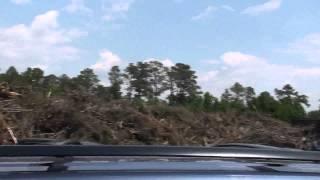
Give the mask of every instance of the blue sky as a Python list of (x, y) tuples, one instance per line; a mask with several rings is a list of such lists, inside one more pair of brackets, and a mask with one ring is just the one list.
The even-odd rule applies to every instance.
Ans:
[(303, 1), (299, 0), (187, 0), (49, 0), (3, 0), (0, 7), (0, 60), (2, 72), (10, 65), (16, 65), (20, 71), (29, 66), (43, 68), (49, 73), (76, 75), (80, 70), (86, 67), (92, 67), (104, 82), (107, 78), (107, 72), (112, 65), (119, 65), (123, 68), (129, 62), (144, 61), (155, 59), (161, 61), (168, 66), (178, 62), (190, 64), (198, 73), (200, 86), (218, 96), (225, 88), (229, 87), (236, 81), (255, 87), (258, 92), (265, 90), (271, 91), (275, 88), (280, 88), (286, 83), (290, 83), (300, 91), (310, 96), (312, 105), (311, 110), (318, 107), (320, 96), (319, 86), (320, 82), (320, 13), (318, 9), (320, 1), (316, 0)]

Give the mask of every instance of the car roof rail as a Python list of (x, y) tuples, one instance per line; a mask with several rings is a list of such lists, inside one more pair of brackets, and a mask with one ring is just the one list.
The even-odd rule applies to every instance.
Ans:
[(267, 145), (257, 144), (238, 143), (227, 143), (225, 144), (220, 144), (212, 146), (214, 147), (228, 147), (232, 148), (230, 147), (239, 148), (246, 148), (263, 149), (280, 150), (284, 150), (299, 151), (303, 151), (299, 149), (298, 149), (282, 147), (271, 146)]
[(314, 151), (295, 151), (278, 148), (277, 150), (265, 148), (230, 147), (206, 147), (184, 146), (133, 146), (123, 145), (119, 146), (107, 145), (2, 145), (0, 148), (0, 157), (22, 157), (37, 156), (70, 157), (77, 156), (140, 156), (144, 157), (148, 156), (171, 157), (198, 157), (219, 158), (260, 159), (283, 160), (315, 161), (320, 162), (320, 152)]

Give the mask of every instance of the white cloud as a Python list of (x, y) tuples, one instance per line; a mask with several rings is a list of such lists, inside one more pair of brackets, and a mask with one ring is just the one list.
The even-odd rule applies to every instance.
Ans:
[[(249, 54), (247, 54), (240, 52), (225, 52), (220, 58), (222, 65), (217, 68), (207, 72), (199, 73), (199, 81), (204, 90), (210, 91), (218, 95), (222, 93), (224, 89), (230, 87), (234, 82), (239, 82), (247, 86), (251, 86), (256, 88), (258, 92), (265, 90), (272, 92), (274, 88), (280, 88), (287, 83), (291, 83), (296, 88), (303, 93), (307, 93), (310, 97), (311, 100), (317, 100), (320, 96), (317, 86), (320, 82), (320, 67), (300, 67), (289, 65), (283, 65), (271, 63), (266, 59)], [(314, 101), (313, 108), (314, 108), (318, 105)]]
[(320, 33), (314, 33), (306, 35), (304, 38), (303, 38), (296, 41), (290, 44), (289, 43), (289, 47), (284, 51), (291, 54), (298, 54), (304, 56), (307, 61), (320, 64)]
[(0, 63), (5, 66), (14, 65), (20, 68), (24, 68), (28, 66), (33, 66), (39, 64), (43, 66), (49, 66), (53, 64), (67, 60), (76, 60), (79, 54), (79, 50), (71, 44), (75, 38), (86, 35), (86, 33), (75, 29), (64, 29), (59, 26), (58, 20), (59, 12), (52, 10), (40, 15), (36, 16), (30, 24), (31, 25), (19, 24), (8, 27), (0, 27)]
[(164, 66), (171, 67), (175, 65), (175, 64), (172, 60), (168, 59), (167, 59), (160, 61)]
[(212, 6), (208, 6), (208, 7), (198, 14), (192, 17), (191, 20), (197, 21), (200, 20), (204, 19), (210, 16), (212, 13), (213, 12), (216, 10), (217, 10), (217, 8)]
[(102, 8), (104, 12), (103, 19), (107, 21), (113, 21), (117, 19), (125, 18), (127, 13), (134, 2), (134, 0), (103, 0), (103, 3)]
[(46, 31), (57, 28), (59, 26), (57, 21), (58, 15), (59, 17), (59, 12), (57, 11), (51, 10), (53, 11), (49, 11), (44, 14), (39, 15), (35, 17), (31, 24), (31, 29), (35, 30), (36, 31)]
[(252, 55), (244, 54), (240, 52), (227, 52), (222, 55), (221, 58), (223, 61), (225, 65), (232, 66), (237, 66), (250, 65), (250, 64), (262, 62), (262, 59), (260, 59), (257, 57)]
[(84, 0), (70, 0), (70, 2), (64, 9), (68, 12), (70, 13), (81, 12), (88, 14), (91, 14), (92, 12), (92, 10), (86, 6)]
[(97, 72), (108, 72), (111, 68), (112, 66), (119, 65), (123, 62), (122, 61), (120, 57), (112, 52), (108, 50), (102, 50), (99, 54), (100, 58), (95, 64), (91, 66), (92, 69)]
[(320, 67), (315, 67), (317, 68), (298, 68), (294, 71), (294, 75), (296, 76), (300, 76), (309, 77), (307, 76), (314, 77), (320, 77)]
[(108, 77), (108, 73), (113, 66), (121, 66), (124, 62), (118, 55), (110, 51), (111, 50), (104, 49), (99, 52), (99, 57), (98, 61), (94, 64), (89, 67), (92, 68), (99, 77), (99, 78), (101, 81), (100, 83), (103, 85), (108, 86), (110, 82), (109, 83)]
[(254, 15), (258, 15), (263, 13), (270, 12), (274, 11), (280, 8), (282, 3), (282, 0), (268, 0), (268, 1), (262, 4), (251, 6), (247, 8), (242, 11), (243, 14)]
[(234, 8), (228, 5), (222, 5), (221, 8), (231, 12), (234, 12), (236, 10)]
[(165, 59), (150, 58), (147, 59), (143, 61), (145, 62), (156, 61), (163, 63), (162, 64), (167, 67), (171, 67), (175, 65), (175, 64), (172, 60), (167, 58)]
[(11, 0), (12, 3), (19, 5), (27, 4), (31, 2), (31, 0)]
[(202, 74), (203, 73), (200, 73), (199, 80), (199, 81), (203, 83), (206, 82), (204, 83), (208, 82), (214, 78), (218, 75), (219, 71), (215, 70), (211, 71), (209, 71)]

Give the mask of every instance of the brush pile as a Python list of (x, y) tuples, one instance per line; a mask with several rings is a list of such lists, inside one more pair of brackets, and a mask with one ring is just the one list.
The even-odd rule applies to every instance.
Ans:
[(240, 112), (216, 113), (191, 112), (182, 107), (172, 107), (164, 104), (154, 105), (142, 105), (138, 107), (130, 102), (123, 100), (105, 102), (85, 94), (70, 93), (66, 96), (45, 98), (35, 94), (0, 100), (0, 112), (1, 144), (8, 144), (13, 143), (12, 137), (8, 131), (8, 126), (14, 133), (14, 135), (18, 140), (24, 138), (53, 138), (61, 140), (69, 139), (91, 141), (107, 144), (145, 144), (150, 145), (154, 144), (161, 145), (195, 145), (210, 146), (223, 143), (252, 143), (294, 148), (309, 149), (311, 144), (303, 128), (294, 127), (285, 122), (255, 113), (238, 113)]

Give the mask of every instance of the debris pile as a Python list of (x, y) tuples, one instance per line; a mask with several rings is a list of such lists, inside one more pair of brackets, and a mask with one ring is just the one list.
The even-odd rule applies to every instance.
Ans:
[[(99, 142), (105, 144), (123, 144), (194, 145), (210, 146), (223, 143), (254, 143), (284, 147), (289, 147), (306, 149), (310, 149), (310, 144), (302, 128), (293, 127), (285, 122), (255, 113), (245, 113), (233, 112), (225, 113), (219, 112), (215, 113), (191, 112), (182, 107), (171, 107), (164, 104), (144, 106), (137, 108), (126, 100), (122, 100), (107, 102), (82, 94), (70, 93), (69, 95), (61, 97), (37, 98), (31, 95), (21, 97), (13, 100), (9, 99), (0, 101), (0, 110), (1, 134), (6, 134), (7, 137), (1, 136), (2, 139), (9, 138), (7, 127), (11, 128), (17, 138), (29, 138), (27, 137), (39, 138), (72, 139)], [(9, 141), (2, 141), (3, 145)]]
[(10, 90), (8, 84), (4, 82), (0, 84), (0, 144), (17, 144), (17, 139), (15, 135), (12, 130), (10, 123), (12, 123), (11, 121), (12, 113), (19, 113), (26, 110), (22, 108), (17, 104), (13, 98), (19, 97), (22, 95), (21, 94), (11, 91)]

